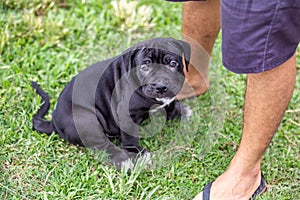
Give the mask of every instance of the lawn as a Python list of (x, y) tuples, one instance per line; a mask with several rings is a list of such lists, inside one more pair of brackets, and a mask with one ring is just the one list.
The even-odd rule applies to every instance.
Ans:
[[(217, 41), (213, 53), (210, 70), (210, 89), (204, 96), (184, 102), (190, 105), (194, 112), (192, 118), (186, 123), (176, 121), (166, 122), (160, 117), (152, 119), (142, 132), (146, 134), (152, 132), (150, 136), (144, 135), (141, 143), (157, 156), (152, 167), (143, 168), (143, 163), (131, 173), (120, 172), (108, 164), (103, 154), (66, 143), (56, 135), (46, 136), (31, 129), (31, 117), (40, 104), (40, 100), (30, 86), (32, 80), (37, 81), (51, 96), (52, 109), (61, 90), (72, 77), (92, 63), (117, 55), (139, 41), (155, 37), (169, 37), (180, 38), (182, 4), (155, 0), (151, 1), (143, 0), (127, 5), (126, 9), (114, 10), (114, 3), (106, 0), (99, 1), (95, 0), (2, 0), (0, 4), (0, 155), (0, 199), (152, 199), (192, 199), (207, 184), (212, 181), (225, 170), (238, 147), (241, 133), (243, 104), (246, 76), (234, 74), (224, 69), (221, 62), (221, 37)], [(300, 51), (298, 47), (297, 78), (295, 91), (285, 116), (272, 142), (265, 155), (262, 170), (268, 184), (268, 190), (260, 199), (300, 199), (299, 185), (300, 179)]]

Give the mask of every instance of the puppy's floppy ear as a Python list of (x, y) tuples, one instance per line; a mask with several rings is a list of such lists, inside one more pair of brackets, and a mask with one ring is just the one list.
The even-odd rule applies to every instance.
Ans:
[(136, 58), (138, 55), (143, 49), (140, 47), (132, 47), (126, 50), (121, 54), (119, 58), (121, 62), (122, 65), (124, 66), (120, 72), (122, 75), (126, 77), (126, 79), (133, 79), (134, 77), (135, 71), (137, 66), (136, 65)]
[(122, 57), (122, 59), (124, 63), (128, 69), (126, 70), (130, 70), (136, 67), (135, 64), (135, 59), (139, 52), (140, 52), (144, 49), (140, 48), (139, 48), (134, 47), (130, 48), (123, 52)]
[(181, 40), (178, 40), (179, 44), (180, 43), (183, 54), (184, 54), (184, 58), (186, 67), (186, 71), (188, 72), (188, 66), (190, 61), (191, 53), (191, 49), (189, 43), (186, 42)]

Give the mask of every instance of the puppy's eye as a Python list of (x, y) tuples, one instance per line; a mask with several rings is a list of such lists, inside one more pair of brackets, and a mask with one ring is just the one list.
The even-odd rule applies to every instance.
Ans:
[(145, 64), (144, 64), (140, 66), (140, 69), (145, 72), (148, 71), (149, 71), (149, 66)]
[(168, 56), (165, 56), (163, 60), (164, 63), (169, 64), (171, 60), (172, 59)]
[(153, 61), (152, 60), (148, 58), (149, 59), (145, 59), (143, 62), (143, 64), (149, 64)]
[(177, 67), (179, 65), (177, 61), (173, 60), (171, 62), (170, 60), (169, 66), (173, 68)]

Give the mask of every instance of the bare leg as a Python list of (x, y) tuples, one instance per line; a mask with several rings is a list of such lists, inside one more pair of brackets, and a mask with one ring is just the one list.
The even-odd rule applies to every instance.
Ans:
[(218, 35), (220, 28), (220, 0), (209, 0), (211, 1), (199, 2), (185, 2), (183, 12), (182, 27), (183, 39), (190, 43), (192, 51), (191, 58), (191, 62), (189, 66), (189, 72), (185, 72), (186, 78), (186, 82), (181, 92), (176, 98), (181, 99), (186, 98), (194, 96), (198, 96), (206, 92), (209, 86), (208, 81), (208, 68), (210, 56), (212, 52), (213, 46)]
[[(244, 124), (242, 137), (240, 146), (229, 167), (226, 172), (216, 179), (212, 186), (210, 195), (212, 200), (235, 199), (249, 199), (259, 185), (260, 179), (260, 164), (264, 153), (276, 131), (291, 97), (294, 88), (296, 73), (296, 57), (295, 55), (279, 67), (263, 73), (248, 75), (244, 114)], [(201, 199), (199, 194), (195, 199)]]

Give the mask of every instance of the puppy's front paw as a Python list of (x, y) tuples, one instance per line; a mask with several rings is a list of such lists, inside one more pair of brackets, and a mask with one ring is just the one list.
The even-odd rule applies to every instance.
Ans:
[(120, 151), (118, 152), (114, 152), (116, 153), (111, 156), (111, 160), (112, 164), (116, 166), (117, 170), (119, 170), (119, 172), (124, 165), (127, 168), (129, 166), (128, 159), (129, 161), (131, 160), (128, 156), (124, 151)]
[(152, 165), (151, 155), (145, 148), (142, 152), (136, 153), (130, 152), (126, 152), (129, 157), (134, 164), (135, 166), (138, 163), (142, 163), (146, 165)]
[(121, 163), (120, 170), (126, 172), (131, 172), (135, 170), (134, 168), (140, 169), (144, 169), (146, 166), (146, 168), (152, 165), (151, 154), (147, 151), (142, 152), (144, 153), (138, 153), (134, 159), (133, 158), (129, 159), (126, 160)]
[(124, 161), (121, 163), (121, 170), (124, 170), (126, 172), (130, 171), (134, 168), (134, 164), (131, 159), (128, 159)]
[(147, 151), (146, 151), (142, 154), (141, 159), (143, 159), (145, 164), (148, 165), (152, 165), (151, 154)]
[(193, 113), (189, 106), (187, 105), (185, 105), (178, 101), (175, 101), (166, 108), (167, 114), (167, 119), (169, 120), (176, 119), (176, 118), (180, 119), (184, 121), (187, 121), (192, 114)]

